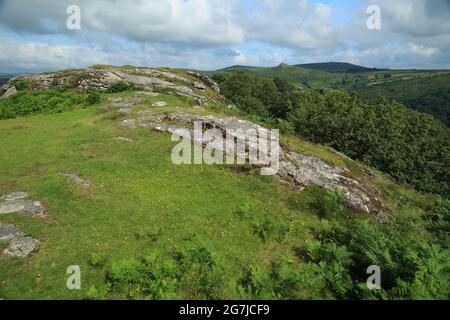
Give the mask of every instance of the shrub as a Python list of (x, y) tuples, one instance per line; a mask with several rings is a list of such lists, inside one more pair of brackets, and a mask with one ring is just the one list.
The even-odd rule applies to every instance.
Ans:
[(108, 93), (118, 93), (130, 90), (133, 90), (134, 88), (132, 85), (126, 82), (122, 81), (118, 82), (117, 82), (110, 85), (109, 86), (107, 90)]
[(106, 290), (98, 290), (93, 284), (88, 291), (86, 295), (86, 299), (89, 300), (105, 300), (106, 298)]
[(295, 129), (294, 125), (290, 122), (286, 120), (278, 118), (269, 121), (269, 124), (272, 128), (280, 130), (280, 133), (285, 134), (295, 134)]
[(331, 192), (317, 186), (313, 186), (309, 188), (310, 195), (311, 193), (314, 199), (312, 203), (312, 208), (319, 217), (328, 219), (338, 217), (343, 213), (344, 209), (344, 195), (342, 191)]
[(86, 105), (94, 105), (100, 103), (101, 99), (101, 93), (97, 90), (92, 90), (88, 92), (88, 95), (86, 99)]
[[(450, 292), (450, 267), (448, 263), (449, 253), (434, 245), (430, 245), (423, 238), (418, 236), (422, 231), (417, 227), (411, 229), (411, 224), (405, 225), (400, 221), (391, 221), (386, 227), (366, 219), (361, 219), (347, 226), (335, 226), (319, 235), (322, 246), (317, 251), (325, 270), (327, 277), (332, 276), (328, 281), (328, 285), (338, 297), (364, 299), (374, 298), (405, 299), (447, 299)], [(365, 285), (367, 277), (366, 270), (371, 265), (381, 266), (382, 274), (382, 290), (378, 292), (369, 291)], [(350, 275), (356, 285), (350, 291), (345, 280), (345, 274)], [(343, 277), (342, 287), (337, 287), (334, 274)], [(336, 262), (340, 266), (333, 266)]]
[[(249, 74), (237, 73), (218, 77), (224, 95), (238, 106), (241, 111), (268, 122), (270, 126), (281, 129), (283, 133), (291, 133), (293, 128), (295, 133), (313, 142), (328, 145), (344, 153), (353, 159), (358, 160), (389, 174), (400, 182), (409, 184), (421, 191), (448, 196), (450, 192), (450, 173), (448, 169), (450, 156), (450, 131), (438, 120), (429, 115), (416, 112), (398, 103), (381, 98), (376, 101), (367, 102), (362, 100), (355, 94), (339, 90), (312, 90), (301, 92), (284, 81), (258, 78)], [(446, 100), (448, 91), (425, 96), (422, 100), (429, 106), (430, 97), (441, 97), (433, 100), (432, 104), (443, 107), (431, 112), (438, 115), (444, 122), (448, 116)], [(417, 108), (421, 110), (419, 102)]]
[(259, 236), (264, 243), (270, 240), (274, 240), (280, 242), (284, 242), (290, 230), (288, 224), (280, 219), (270, 218), (266, 217), (261, 221), (257, 221), (252, 224), (253, 228), (255, 234)]
[(18, 91), (21, 91), (29, 89), (35, 84), (35, 81), (25, 80), (18, 80), (14, 82), (14, 85)]
[(257, 299), (265, 300), (282, 299), (286, 300), (293, 299), (325, 299), (331, 296), (325, 292), (326, 280), (320, 266), (312, 264), (306, 264), (299, 266), (293, 263), (291, 258), (289, 256), (281, 258), (279, 262), (274, 262), (269, 265), (252, 265), (241, 280), (238, 290), (242, 299), (253, 300)]
[(254, 205), (250, 202), (245, 202), (241, 204), (236, 212), (241, 220), (250, 220), (255, 218), (255, 214), (256, 210)]
[(426, 226), (429, 231), (434, 235), (434, 241), (441, 246), (446, 249), (450, 249), (450, 236), (449, 238), (450, 230), (450, 199), (440, 199), (435, 203), (434, 207), (429, 210), (426, 216)]
[(227, 288), (225, 274), (217, 257), (206, 247), (200, 245), (177, 251), (173, 255), (161, 254), (154, 252), (141, 259), (124, 260), (113, 264), (107, 276), (107, 284), (113, 292), (121, 294), (130, 299), (146, 299), (159, 300), (188, 298), (193, 299), (221, 299), (226, 293)]
[(88, 261), (88, 264), (92, 267), (97, 268), (103, 268), (106, 262), (106, 258), (104, 255), (95, 253), (91, 253), (91, 255)]
[(42, 90), (34, 92), (21, 92), (11, 97), (0, 100), (0, 119), (8, 119), (25, 116), (40, 114), (59, 113), (72, 110), (78, 106), (84, 105), (85, 100), (83, 95), (74, 91), (62, 88), (56, 89)]
[(147, 232), (141, 233), (137, 233), (136, 235), (136, 239), (141, 240), (139, 239), (144, 239), (151, 243), (154, 243), (158, 241), (162, 234), (162, 229), (160, 228), (158, 228)]
[(178, 298), (178, 293), (179, 289), (177, 279), (180, 275), (180, 271), (174, 261), (163, 257), (153, 253), (139, 260), (124, 260), (114, 264), (107, 276), (107, 281), (113, 292), (124, 294), (126, 298), (140, 300), (144, 299), (157, 300), (174, 299)]

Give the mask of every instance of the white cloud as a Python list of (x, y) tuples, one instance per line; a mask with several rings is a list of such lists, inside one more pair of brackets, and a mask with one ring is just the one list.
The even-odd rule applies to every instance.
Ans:
[(445, 0), (363, 0), (367, 4), (375, 4), (380, 6), (383, 19), (383, 28), (385, 28), (390, 32), (413, 36), (434, 36), (450, 32), (450, 1)]
[(420, 45), (413, 43), (409, 43), (408, 45), (410, 49), (411, 52), (417, 55), (423, 56), (426, 57), (430, 57), (438, 51), (438, 49), (436, 48), (431, 48)]
[(238, 50), (236, 50), (236, 54), (238, 54), (233, 58), (234, 64), (239, 65), (243, 65), (247, 64), (247, 58), (245, 54)]
[(30, 8), (30, 1), (24, 0), (6, 0), (2, 5), (0, 13), (0, 20), (2, 24), (15, 30), (33, 33), (59, 33), (74, 34), (66, 28), (66, 20), (68, 16), (65, 10), (68, 5), (75, 4), (80, 6), (83, 31), (94, 32), (100, 31), (119, 35), (131, 40), (140, 41), (150, 41), (180, 43), (191, 43), (197, 45), (226, 44), (241, 43), (245, 41), (245, 32), (236, 20), (237, 16), (235, 12), (240, 5), (240, 1), (234, 0), (229, 1), (215, 0), (138, 0), (120, 1), (98, 0), (94, 1), (82, 0), (41, 0)]
[(93, 48), (77, 45), (52, 45), (32, 42), (26, 43), (18, 43), (4, 39), (0, 37), (0, 71), (5, 72), (28, 71), (33, 72), (71, 68), (87, 67), (96, 64), (104, 64), (123, 65), (128, 64), (142, 66), (167, 66), (185, 68), (192, 68), (204, 70), (216, 69), (235, 64), (245, 58), (245, 54), (232, 50), (211, 50), (207, 49), (175, 48), (166, 44), (141, 44), (129, 46), (118, 50), (106, 51), (101, 48)]
[(299, 49), (312, 49), (336, 47), (342, 43), (331, 24), (331, 20), (332, 12), (330, 7), (322, 4), (312, 4), (307, 0), (255, 0), (259, 5), (259, 9), (252, 13), (250, 15), (247, 27), (249, 38), (276, 45)]
[[(33, 2), (29, 0), (0, 0), (0, 68), (41, 69), (86, 66), (94, 63), (162, 65), (206, 69), (218, 68), (233, 64), (274, 65), (284, 62), (295, 64), (304, 62), (341, 60), (371, 66), (388, 67), (447, 68), (450, 51), (450, 0), (353, 0), (362, 6), (348, 9), (337, 4), (329, 5), (317, 3), (312, 0), (166, 0), (43, 0)], [(69, 4), (78, 4), (82, 11), (82, 31), (71, 31), (66, 28), (66, 9)], [(380, 5), (382, 17), (382, 30), (373, 31), (366, 28), (366, 7), (372, 4)], [(341, 21), (334, 16), (346, 12), (353, 18)]]

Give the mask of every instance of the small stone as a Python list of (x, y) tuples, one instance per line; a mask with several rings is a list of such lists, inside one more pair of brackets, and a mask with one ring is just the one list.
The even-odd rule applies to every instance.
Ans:
[(166, 102), (162, 101), (159, 101), (154, 103), (151, 105), (154, 107), (164, 107), (168, 105)]
[(118, 137), (116, 140), (128, 142), (132, 142), (135, 141), (129, 138), (123, 137)]
[(29, 195), (25, 192), (16, 192), (11, 194), (3, 196), (0, 199), (3, 200), (8, 201), (12, 201), (27, 198), (28, 196)]
[(132, 119), (125, 119), (127, 120), (123, 120), (121, 123), (122, 126), (129, 126), (127, 127), (135, 126), (136, 124), (136, 120)]
[(132, 112), (132, 109), (131, 108), (127, 108), (123, 107), (125, 108), (120, 108), (118, 111), (119, 113), (128, 114)]
[(17, 257), (25, 257), (29, 255), (37, 249), (40, 243), (36, 240), (31, 237), (27, 236), (13, 225), (11, 224), (0, 224), (0, 241), (4, 241), (8, 242), (8, 247), (2, 251), (4, 254)]
[(69, 178), (75, 182), (76, 183), (85, 187), (89, 187), (91, 186), (91, 182), (87, 180), (81, 178), (77, 175), (72, 173), (59, 173), (59, 175), (65, 177)]
[(0, 224), (0, 241), (5, 241), (9, 242), (11, 240), (16, 237), (20, 237), (25, 236), (22, 232), (17, 229), (14, 225), (10, 224)]

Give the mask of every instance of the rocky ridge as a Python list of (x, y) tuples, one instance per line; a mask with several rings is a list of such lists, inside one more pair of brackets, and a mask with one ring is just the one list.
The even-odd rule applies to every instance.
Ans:
[(208, 88), (217, 94), (221, 92), (218, 84), (206, 76), (200, 74), (195, 72), (188, 72), (183, 76), (153, 68), (120, 68), (112, 67), (98, 68), (92, 67), (87, 69), (75, 70), (29, 75), (23, 75), (12, 78), (7, 83), (0, 87), (0, 94), (1, 98), (5, 98), (15, 94), (17, 91), (15, 84), (20, 81), (24, 81), (28, 82), (33, 90), (48, 89), (64, 86), (76, 89), (81, 92), (85, 92), (91, 89), (107, 90), (110, 85), (121, 82), (125, 82), (135, 87), (148, 92), (158, 91), (164, 91), (172, 93), (175, 95), (190, 97), (198, 104), (203, 104), (216, 101), (211, 96), (205, 93)]
[[(373, 214), (380, 220), (384, 219), (384, 208), (378, 197), (377, 191), (363, 178), (356, 177), (346, 168), (335, 167), (316, 157), (285, 149), (280, 151), (280, 166), (277, 176), (283, 181), (291, 184), (296, 187), (304, 188), (313, 185), (317, 185), (331, 191), (341, 190), (344, 194), (347, 206), (360, 212)], [(212, 128), (217, 129), (224, 134), (228, 132), (244, 131), (251, 129), (262, 132), (268, 130), (252, 122), (231, 117), (221, 117), (209, 115), (199, 115), (182, 111), (166, 114), (159, 114), (150, 110), (145, 110), (138, 113), (136, 118), (121, 121), (122, 126), (133, 127), (144, 127), (163, 132), (175, 133), (180, 129), (191, 131), (192, 125), (196, 122), (202, 122), (204, 128)], [(249, 151), (258, 144), (247, 137), (243, 137), (248, 139), (247, 148), (244, 154), (236, 154), (239, 158), (248, 158)], [(220, 144), (215, 146), (217, 150), (225, 151), (226, 146)], [(194, 143), (204, 145), (203, 141), (194, 141)], [(244, 138), (237, 133), (233, 138)]]

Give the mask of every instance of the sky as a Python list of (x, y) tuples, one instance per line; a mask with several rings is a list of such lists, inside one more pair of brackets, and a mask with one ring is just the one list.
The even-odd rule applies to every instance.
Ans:
[[(31, 72), (84, 67), (96, 64), (181, 67), (203, 70), (213, 70), (234, 65), (275, 66), (281, 63), (294, 64), (335, 61), (346, 62), (372, 67), (385, 68), (450, 69), (450, 0), (207, 0), (0, 0), (0, 73), (15, 72)], [(74, 4), (80, 9), (80, 29), (67, 28), (67, 21), (71, 16), (66, 10)], [(380, 10), (379, 20), (366, 10), (375, 6)], [(367, 20), (379, 22), (378, 28), (368, 28)]]

